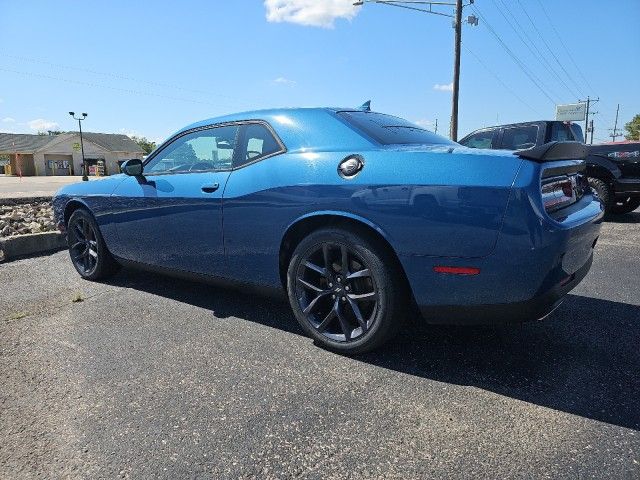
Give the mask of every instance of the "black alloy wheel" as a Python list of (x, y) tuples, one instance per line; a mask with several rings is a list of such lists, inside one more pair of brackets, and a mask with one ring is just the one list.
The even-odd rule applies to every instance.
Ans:
[(98, 258), (98, 246), (96, 238), (96, 233), (92, 226), (86, 218), (79, 217), (73, 224), (68, 232), (70, 245), (70, 254), (75, 267), (83, 276), (88, 276), (96, 269)]
[(615, 214), (624, 214), (632, 212), (637, 209), (640, 205), (640, 197), (628, 197), (624, 198), (616, 198), (610, 208), (610, 213)]
[(393, 268), (394, 263), (382, 249), (353, 232), (338, 230), (321, 230), (312, 234), (300, 243), (294, 253), (288, 274), (289, 297), (297, 319), (310, 336), (328, 348), (345, 353), (353, 354), (371, 350), (387, 340), (400, 322), (396, 318), (404, 305), (405, 296)]
[(107, 249), (98, 226), (90, 213), (83, 209), (78, 209), (71, 215), (67, 227), (67, 235), (69, 252), (74, 268), (84, 279), (95, 280), (105, 277), (115, 272), (119, 267)]
[(374, 320), (378, 295), (375, 282), (368, 267), (358, 256), (345, 245), (327, 242), (312, 251), (308, 252), (304, 261), (299, 264), (296, 279), (296, 296), (308, 322), (312, 324), (317, 331), (332, 340), (340, 342), (349, 342), (365, 334), (370, 328)]

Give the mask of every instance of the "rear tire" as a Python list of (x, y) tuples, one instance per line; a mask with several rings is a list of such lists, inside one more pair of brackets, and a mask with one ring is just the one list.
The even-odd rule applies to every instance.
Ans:
[(115, 261), (109, 252), (94, 217), (86, 210), (81, 208), (73, 212), (67, 226), (67, 237), (70, 256), (73, 265), (77, 272), (85, 279), (95, 281), (113, 275), (119, 268), (119, 264)]
[(296, 318), (306, 333), (319, 344), (338, 353), (351, 355), (363, 353), (377, 348), (390, 339), (400, 328), (404, 317), (410, 310), (409, 296), (395, 259), (385, 247), (352, 229), (328, 228), (313, 232), (303, 239), (296, 247), (288, 267), (287, 278), (288, 297)]
[(610, 209), (610, 213), (615, 214), (624, 214), (632, 212), (637, 209), (640, 205), (640, 197), (636, 198), (632, 197), (626, 197), (628, 198), (615, 199), (612, 204)]
[(597, 178), (589, 177), (588, 180), (589, 184), (603, 204), (607, 213), (611, 210), (613, 199), (613, 195), (611, 189), (608, 184), (604, 181)]

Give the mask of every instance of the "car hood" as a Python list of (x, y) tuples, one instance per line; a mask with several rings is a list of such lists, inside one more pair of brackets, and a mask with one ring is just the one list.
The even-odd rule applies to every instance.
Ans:
[(82, 181), (64, 186), (55, 193), (54, 197), (65, 196), (75, 196), (110, 195), (119, 183), (120, 183), (126, 178), (126, 174), (117, 174), (111, 176), (98, 179), (93, 179), (89, 181)]

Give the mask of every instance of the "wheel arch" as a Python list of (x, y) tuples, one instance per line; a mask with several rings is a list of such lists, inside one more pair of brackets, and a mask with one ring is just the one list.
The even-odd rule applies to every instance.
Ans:
[(413, 302), (415, 303), (412, 290), (408, 281), (407, 275), (397, 254), (384, 230), (366, 218), (344, 212), (334, 211), (322, 211), (305, 215), (297, 219), (288, 226), (281, 241), (279, 253), (279, 272), (282, 285), (286, 292), (287, 286), (287, 271), (290, 260), (297, 245), (306, 235), (320, 228), (333, 227), (343, 228), (357, 231), (372, 239), (391, 256)]
[(86, 209), (89, 213), (93, 215), (90, 209), (87, 204), (83, 201), (77, 198), (73, 198), (68, 201), (65, 205), (63, 212), (63, 220), (65, 227), (68, 226), (68, 222), (71, 216), (74, 212), (80, 208)]
[(609, 184), (612, 184), (614, 180), (621, 176), (621, 172), (618, 166), (613, 162), (605, 158), (596, 155), (592, 155), (586, 158), (587, 168), (586, 172), (589, 177), (597, 178)]

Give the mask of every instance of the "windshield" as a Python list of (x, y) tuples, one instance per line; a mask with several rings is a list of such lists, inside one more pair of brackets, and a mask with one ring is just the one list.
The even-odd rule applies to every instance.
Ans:
[(344, 111), (337, 114), (351, 125), (379, 143), (384, 145), (401, 144), (436, 144), (455, 145), (455, 143), (443, 137), (401, 118), (389, 115), (377, 113), (360, 111)]

